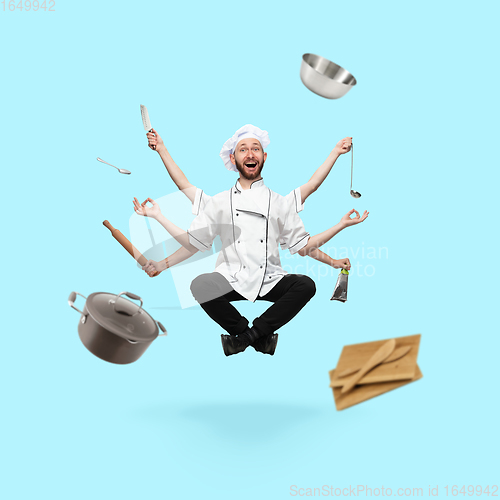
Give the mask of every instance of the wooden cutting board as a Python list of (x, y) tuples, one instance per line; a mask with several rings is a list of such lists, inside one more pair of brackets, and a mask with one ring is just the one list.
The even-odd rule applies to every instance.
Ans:
[[(333, 392), (336, 408), (339, 411), (380, 395), (408, 384), (417, 380), (423, 377), (422, 373), (416, 364), (414, 378), (407, 380), (376, 383), (359, 386), (356, 386), (352, 391), (345, 394), (341, 394), (341, 388), (332, 388)], [(330, 376), (330, 380), (333, 380), (335, 375), (335, 370), (329, 372)]]
[[(383, 382), (406, 380), (411, 380), (415, 375), (421, 334), (414, 335), (396, 338), (396, 348), (404, 346), (411, 346), (411, 350), (403, 357), (395, 361), (377, 366), (363, 377), (358, 383), (358, 385), (373, 384)], [(364, 364), (388, 339), (383, 340), (344, 346), (335, 370), (338, 374), (349, 368), (361, 368)], [(341, 378), (334, 378), (331, 380), (333, 387), (342, 387), (352, 375)]]

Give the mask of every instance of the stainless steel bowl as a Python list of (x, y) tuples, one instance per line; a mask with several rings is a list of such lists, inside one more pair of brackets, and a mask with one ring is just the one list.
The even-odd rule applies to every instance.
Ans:
[(303, 55), (300, 73), (301, 80), (308, 89), (321, 96), (330, 99), (336, 99), (345, 95), (357, 82), (353, 75), (338, 65), (318, 55), (308, 53)]

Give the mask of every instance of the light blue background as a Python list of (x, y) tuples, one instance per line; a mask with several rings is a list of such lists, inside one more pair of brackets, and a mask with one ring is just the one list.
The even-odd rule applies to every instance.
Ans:
[[(1, 122), (2, 222), (2, 423), (0, 496), (6, 499), (289, 499), (292, 485), (303, 488), (366, 486), (397, 489), (440, 485), (439, 496), (444, 496), (444, 485), (498, 485), (498, 262), (498, 34), (498, 2), (456, 2), (214, 2), (56, 1), (56, 12), (0, 12), (2, 118)], [(170, 272), (152, 280), (139, 270), (101, 224), (105, 218), (127, 235), (133, 196), (157, 198), (176, 191), (156, 154), (147, 148), (139, 112), (140, 103), (147, 104), (152, 122), (191, 181), (211, 194), (229, 188), (236, 176), (225, 170), (217, 154), (224, 141), (241, 125), (251, 122), (271, 132), (264, 178), (272, 189), (284, 195), (307, 180), (342, 136), (352, 135), (356, 146), (354, 187), (364, 195), (359, 201), (349, 197), (349, 158), (341, 157), (323, 186), (307, 202), (302, 218), (311, 234), (326, 229), (351, 208), (370, 210), (368, 221), (337, 236), (328, 248), (388, 248), (388, 259), (350, 258), (362, 266), (374, 265), (374, 276), (351, 276), (348, 303), (329, 302), (337, 272), (317, 280), (317, 295), (282, 332), (275, 357), (249, 352), (225, 359), (220, 346), (220, 328), (198, 308), (181, 310)], [(72, 289), (84, 293), (130, 290), (144, 297), (146, 310), (168, 327), (169, 337), (158, 339), (138, 362), (127, 366), (110, 365), (89, 354), (77, 336), (78, 314), (66, 305)], [(335, 410), (327, 373), (335, 366), (343, 345), (422, 332), (419, 360), (423, 380), (341, 412)], [(327, 101), (306, 90), (299, 78), (301, 55), (309, 51), (336, 61), (354, 74), (359, 84), (341, 100)], [(94, 160), (97, 156), (133, 172), (129, 178)], [(251, 320), (265, 305), (239, 304)], [(321, 271), (311, 262), (310, 274)]]

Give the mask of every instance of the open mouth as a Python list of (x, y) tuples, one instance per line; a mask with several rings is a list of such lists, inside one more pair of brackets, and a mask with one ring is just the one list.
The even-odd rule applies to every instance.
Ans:
[(252, 170), (256, 168), (257, 166), (257, 162), (249, 162), (245, 163), (245, 166), (250, 170)]

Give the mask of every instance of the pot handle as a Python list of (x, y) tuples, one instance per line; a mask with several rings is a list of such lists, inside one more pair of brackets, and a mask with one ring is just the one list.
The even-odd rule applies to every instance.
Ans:
[(165, 336), (167, 335), (167, 331), (165, 327), (164, 327), (162, 323), (156, 320), (155, 320), (159, 327), (164, 333), (157, 335), (160, 336)]
[(86, 299), (88, 297), (86, 297), (79, 293), (74, 291), (69, 294), (68, 302), (69, 306), (76, 310), (77, 311), (81, 314), (84, 315), (84, 313), (78, 309), (73, 305), (77, 297), (77, 295), (79, 295)]
[(116, 311), (116, 304), (118, 300), (118, 299), (121, 295), (125, 295), (130, 298), (134, 300), (139, 300), (141, 303), (138, 310), (131, 316), (134, 316), (140, 312), (142, 308), (143, 304), (143, 302), (142, 298), (137, 295), (130, 292), (124, 291), (117, 295), (115, 300), (110, 300), (110, 303), (112, 303), (114, 308), (115, 312), (119, 312), (120, 311)]

